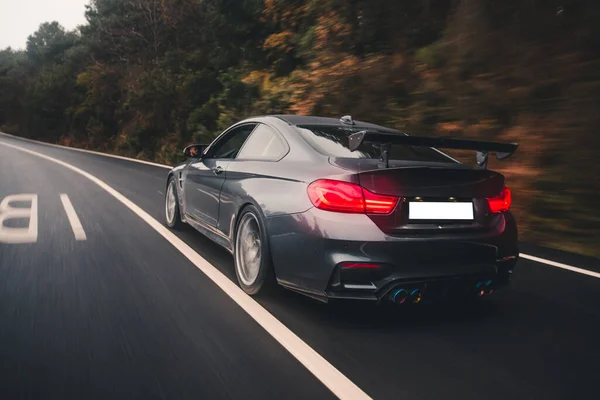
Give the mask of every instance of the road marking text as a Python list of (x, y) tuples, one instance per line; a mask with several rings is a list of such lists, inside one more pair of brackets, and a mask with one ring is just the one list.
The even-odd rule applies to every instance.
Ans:
[[(0, 203), (0, 243), (8, 243), (12, 244), (23, 243), (36, 243), (38, 236), (38, 198), (37, 194), (19, 194), (7, 196)], [(4, 225), (6, 221), (14, 219), (24, 219), (29, 218), (28, 227), (24, 228), (9, 227)], [(30, 202), (29, 207), (14, 207), (10, 205), (18, 202)]]

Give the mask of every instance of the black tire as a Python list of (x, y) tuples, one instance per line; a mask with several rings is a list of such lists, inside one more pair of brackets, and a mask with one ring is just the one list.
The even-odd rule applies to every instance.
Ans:
[[(181, 228), (184, 224), (181, 218), (178, 195), (176, 186), (177, 184), (175, 177), (171, 177), (168, 182), (167, 187), (165, 193), (165, 220), (166, 224), (169, 228), (177, 230)], [(173, 192), (174, 200), (175, 204), (172, 218), (170, 218), (169, 211), (168, 202), (171, 189)]]
[[(240, 287), (249, 295), (262, 295), (272, 293), (277, 287), (275, 276), (272, 264), (269, 243), (264, 222), (258, 209), (252, 205), (248, 205), (240, 212), (236, 229), (234, 243), (234, 261), (236, 276)], [(247, 271), (242, 264), (244, 255), (247, 250), (241, 249), (243, 237), (246, 231), (245, 224), (247, 223), (252, 224), (258, 228), (258, 236), (260, 239), (260, 258), (258, 271), (254, 279), (243, 271)], [(248, 219), (252, 221), (247, 222)]]

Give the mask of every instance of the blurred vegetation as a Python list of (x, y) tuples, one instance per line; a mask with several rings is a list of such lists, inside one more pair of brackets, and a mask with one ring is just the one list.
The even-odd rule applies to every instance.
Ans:
[(492, 162), (490, 167), (504, 172), (514, 193), (514, 208), (521, 224), (522, 239), (599, 257), (600, 183), (598, 162), (600, 115), (600, 5), (594, 0), (121, 0), (92, 0), (86, 13), (88, 23), (69, 33), (56, 22), (42, 24), (29, 38), (26, 50), (0, 50), (0, 125), (6, 131), (33, 138), (168, 163), (178, 162), (179, 150), (190, 141), (208, 141), (232, 122), (250, 115), (284, 112), (333, 116), (352, 114), (355, 118), (385, 124), (411, 133), (446, 135), (521, 142), (517, 157), (502, 163)]

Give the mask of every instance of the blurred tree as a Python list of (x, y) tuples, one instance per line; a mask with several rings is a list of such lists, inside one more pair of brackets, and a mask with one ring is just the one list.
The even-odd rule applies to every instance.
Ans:
[(0, 127), (6, 125), (15, 130), (19, 130), (19, 124), (24, 113), (23, 107), (23, 103), (27, 86), (27, 82), (28, 76), (27, 72), (28, 68), (28, 61), (25, 53), (8, 48), (5, 50), (0, 50)]
[(69, 49), (76, 43), (79, 37), (76, 32), (66, 32), (62, 26), (58, 22), (42, 23), (39, 28), (34, 34), (29, 36), (27, 42), (26, 51), (28, 58), (32, 61), (31, 65), (37, 68), (43, 68), (49, 64), (56, 63), (60, 63), (64, 62), (65, 53)]

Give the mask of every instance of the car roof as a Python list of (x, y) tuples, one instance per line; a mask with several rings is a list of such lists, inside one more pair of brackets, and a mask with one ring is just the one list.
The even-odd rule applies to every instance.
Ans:
[[(315, 116), (310, 116), (287, 114), (282, 114), (278, 115), (270, 115), (268, 116), (278, 118), (286, 122), (290, 125), (324, 125), (351, 126), (341, 122), (341, 118), (335, 118)], [(350, 125), (352, 126), (387, 131), (396, 131), (390, 128), (362, 121), (354, 120), (354, 125)]]

